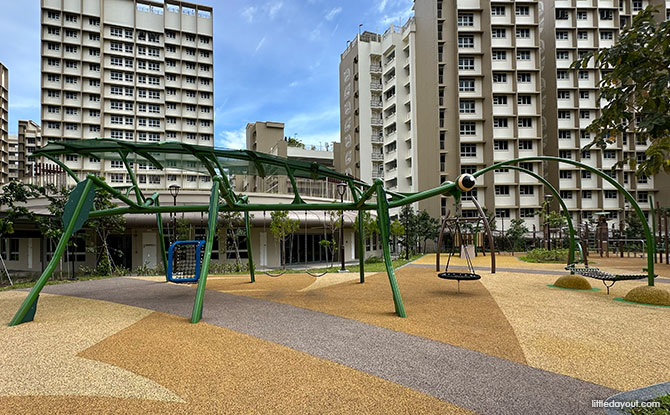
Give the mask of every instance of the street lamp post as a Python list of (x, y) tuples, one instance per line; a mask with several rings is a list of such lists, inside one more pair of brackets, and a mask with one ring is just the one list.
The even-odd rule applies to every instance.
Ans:
[[(340, 244), (341, 268), (338, 272), (347, 272), (345, 265), (345, 257), (344, 234), (344, 210), (342, 210), (342, 214), (340, 220)], [(340, 202), (343, 203), (343, 198), (346, 191), (346, 185), (343, 181), (337, 184), (337, 191), (340, 196)]]
[[(177, 197), (179, 193), (180, 189), (179, 185), (174, 184), (169, 186), (169, 189), (170, 193), (173, 197), (173, 205), (176, 206), (177, 204)], [(177, 216), (176, 212), (172, 212), (171, 217), (173, 214), (173, 241), (176, 241), (177, 236), (176, 227), (176, 222)]]

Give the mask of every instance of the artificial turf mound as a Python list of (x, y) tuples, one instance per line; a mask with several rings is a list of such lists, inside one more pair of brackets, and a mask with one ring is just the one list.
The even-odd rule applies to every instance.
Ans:
[(555, 281), (553, 285), (557, 287), (573, 289), (591, 290), (592, 288), (589, 282), (584, 277), (577, 275), (564, 275), (559, 278)]
[(627, 301), (646, 304), (670, 306), (670, 292), (661, 288), (649, 286), (642, 286), (633, 289), (625, 295), (624, 300)]

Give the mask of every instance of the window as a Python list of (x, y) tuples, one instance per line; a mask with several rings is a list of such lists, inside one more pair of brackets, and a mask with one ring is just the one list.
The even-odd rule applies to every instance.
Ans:
[(496, 185), (495, 188), (495, 194), (499, 196), (502, 195), (509, 195), (510, 192), (509, 187), (508, 185)]
[(78, 129), (78, 125), (73, 123), (66, 123), (66, 130), (75, 131), (79, 130)]
[(579, 31), (578, 34), (578, 39), (581, 40), (588, 40), (589, 36), (587, 31)]
[(149, 62), (148, 67), (149, 70), (156, 71), (160, 71), (160, 63), (156, 62)]
[(59, 51), (60, 49), (60, 45), (57, 43), (50, 42), (49, 44), (48, 42), (48, 50)]
[(569, 79), (569, 75), (568, 71), (562, 70), (558, 70), (557, 73), (557, 79), (561, 80), (565, 80)]
[(160, 56), (159, 49), (155, 48), (148, 48), (148, 55), (154, 57), (158, 57)]
[(56, 11), (48, 11), (47, 13), (47, 17), (50, 19), (59, 20), (60, 18), (60, 13)]
[(458, 47), (461, 48), (474, 48), (474, 36), (472, 35), (459, 35), (458, 38)]
[(65, 20), (68, 22), (76, 23), (78, 20), (78, 16), (71, 14), (69, 14), (69, 13), (65, 15)]
[(492, 28), (491, 33), (492, 38), (506, 38), (506, 29), (502, 28)]
[(518, 95), (517, 102), (518, 105), (531, 105), (532, 103), (532, 97), (529, 95)]
[(505, 16), (505, 7), (503, 6), (491, 6), (491, 12), (492, 16)]
[(571, 117), (571, 112), (567, 110), (559, 110), (558, 113), (558, 118), (561, 119), (570, 119)]
[(123, 93), (123, 88), (121, 87), (117, 87), (113, 86), (110, 88), (111, 94), (116, 95), (122, 95)]
[(556, 39), (559, 40), (568, 40), (569, 38), (568, 32), (566, 31), (557, 31), (556, 34)]
[(123, 79), (123, 74), (122, 72), (112, 71), (110, 75), (111, 79), (111, 80), (122, 81)]
[(474, 70), (475, 68), (475, 61), (474, 57), (471, 57), (466, 56), (462, 57), (459, 57), (459, 61), (458, 68), (460, 70)]
[(558, 138), (561, 139), (570, 139), (572, 138), (571, 131), (567, 130), (559, 130), (558, 133)]
[(589, 132), (585, 130), (581, 130), (580, 133), (580, 139), (590, 139), (590, 134)]
[(120, 125), (118, 124), (123, 124), (123, 117), (119, 116), (111, 116), (111, 124), (115, 124)]
[(506, 60), (506, 51), (502, 50), (493, 50), (492, 53), (492, 59), (495, 60)]
[(462, 113), (475, 113), (475, 102), (472, 100), (460, 100), (459, 105), (459, 112)]
[(531, 140), (519, 140), (518, 145), (519, 150), (532, 150), (533, 148), (533, 141)]
[(52, 98), (56, 98), (60, 97), (60, 91), (48, 90), (47, 95)]
[(60, 76), (58, 75), (52, 74), (48, 74), (47, 78), (49, 82), (59, 82), (60, 80)]
[(577, 20), (587, 20), (587, 12), (585, 11), (578, 11), (577, 14)]
[(520, 195), (534, 195), (534, 186), (530, 185), (522, 185), (519, 187), (519, 191)]
[(47, 29), (47, 33), (51, 35), (60, 35), (60, 29), (55, 27), (48, 27)]
[(510, 210), (506, 208), (504, 209), (497, 208), (495, 212), (497, 218), (509, 218), (510, 216)]
[(528, 28), (517, 28), (516, 31), (516, 37), (520, 39), (526, 39), (530, 38), (530, 29)]
[(111, 101), (111, 109), (114, 110), (122, 110), (123, 108), (123, 103), (120, 101)]
[(110, 28), (110, 35), (112, 36), (119, 37), (123, 37), (123, 30), (120, 28), (119, 28), (114, 27)]
[(579, 79), (584, 80), (588, 80), (589, 78), (589, 72), (587, 71), (581, 70), (583, 71), (579, 71)]
[(530, 60), (531, 58), (531, 52), (527, 50), (518, 50), (517, 53), (517, 60)]
[(506, 83), (507, 81), (507, 74), (505, 73), (497, 72), (493, 72), (492, 77), (494, 83)]
[(530, 171), (533, 172), (534, 170), (533, 163), (527, 162), (522, 162), (524, 163), (519, 163), (519, 167)]
[(89, 70), (95, 72), (100, 72), (100, 65), (98, 64), (89, 64)]
[(586, 110), (581, 110), (580, 113), (580, 118), (583, 119), (590, 119), (590, 115), (591, 115), (590, 111)]
[(517, 82), (520, 83), (530, 83), (531, 81), (531, 74), (526, 72), (519, 72), (517, 75)]
[(572, 199), (573, 197), (573, 193), (572, 191), (562, 190), (560, 192), (560, 197), (565, 200)]
[(637, 201), (640, 203), (647, 203), (648, 201), (648, 192), (643, 192), (639, 191), (637, 194)]
[(603, 40), (613, 40), (613, 32), (611, 31), (601, 31), (600, 34), (600, 39)]
[(582, 198), (585, 199), (592, 199), (592, 191), (590, 190), (584, 190), (586, 191), (582, 191)]
[(568, 20), (569, 18), (569, 10), (565, 9), (556, 9), (555, 13), (556, 17), (556, 20)]
[(148, 97), (151, 99), (155, 99), (156, 100), (160, 99), (160, 91), (152, 90), (151, 89), (148, 93)]
[(461, 144), (461, 146), (460, 153), (461, 157), (476, 157), (477, 153), (475, 144)]
[(149, 119), (149, 126), (152, 127), (160, 127), (160, 120), (158, 119)]
[(68, 115), (76, 115), (78, 114), (78, 110), (76, 108), (66, 107), (65, 109), (65, 113)]
[(507, 128), (508, 126), (508, 120), (507, 118), (499, 117), (494, 117), (493, 122), (493, 127), (496, 128)]
[(613, 20), (613, 10), (611, 9), (601, 9), (599, 12), (601, 21), (602, 20)]
[(49, 58), (47, 61), (47, 63), (49, 66), (53, 66), (58, 67), (60, 66), (60, 60), (58, 59), (53, 58)]
[(617, 197), (617, 191), (615, 190), (605, 190), (604, 193), (604, 197), (607, 199), (616, 199)]
[(572, 171), (570, 170), (560, 170), (559, 175), (560, 179), (572, 179)]
[(562, 158), (567, 159), (571, 159), (572, 157), (571, 151), (569, 150), (560, 150), (559, 153), (559, 157)]
[(518, 127), (521, 128), (531, 128), (533, 127), (533, 123), (532, 118), (528, 117), (519, 117), (518, 120)]
[(111, 65), (118, 66), (122, 66), (123, 64), (123, 59), (121, 58), (115, 57), (111, 57), (110, 61)]
[(507, 96), (503, 95), (494, 95), (493, 98), (493, 105), (507, 105)]
[(507, 145), (509, 144), (508, 141), (504, 140), (494, 140), (494, 150), (508, 150), (509, 146)]
[[(65, 98), (67, 99), (74, 100), (78, 99), (78, 93), (74, 92), (66, 91), (65, 94)], [(99, 101), (99, 97), (98, 95), (98, 99)]]
[(557, 94), (558, 99), (570, 99), (570, 91), (568, 90), (559, 90), (558, 89)]
[(471, 122), (461, 121), (460, 124), (460, 135), (475, 135), (476, 133), (476, 126), (475, 122)]
[(580, 99), (589, 99), (590, 95), (590, 92), (588, 91), (582, 91), (584, 90), (580, 91)]
[(569, 58), (569, 52), (567, 51), (557, 51), (556, 54), (556, 59), (559, 60), (568, 60)]
[(119, 42), (111, 42), (111, 50), (114, 51), (122, 51), (123, 49), (123, 44)]
[(528, 6), (521, 6), (517, 5), (515, 9), (515, 15), (518, 16), (529, 16), (530, 14), (530, 7)]
[(581, 159), (590, 159), (591, 157), (591, 151), (582, 151), (581, 154)]
[(603, 158), (606, 159), (616, 159), (616, 151), (612, 150), (606, 150), (604, 151), (603, 152)]

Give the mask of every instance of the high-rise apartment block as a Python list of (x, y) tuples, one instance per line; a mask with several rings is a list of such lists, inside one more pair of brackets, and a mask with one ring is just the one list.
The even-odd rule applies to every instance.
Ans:
[[(103, 137), (139, 142), (174, 140), (186, 143), (213, 146), (214, 116), (213, 72), (213, 29), (212, 8), (187, 2), (140, 0), (42, 0), (42, 133), (45, 140), (80, 139)], [(133, 167), (141, 186), (158, 189), (177, 184), (185, 188), (210, 188), (211, 178), (170, 169), (168, 163), (165, 173), (158, 173), (150, 163), (135, 163)], [(82, 176), (89, 172), (103, 172), (109, 181), (115, 185), (131, 182), (122, 163), (86, 157), (68, 156), (66, 164)]]
[(9, 178), (9, 72), (7, 67), (0, 63), (0, 185), (8, 182)]
[[(597, 104), (600, 73), (595, 69), (577, 70), (569, 68), (571, 63), (588, 51), (613, 45), (621, 31), (638, 11), (649, 5), (649, 1), (614, 0), (512, 1), (454, 0), (415, 1), (415, 14), (402, 29), (392, 27), (383, 35), (365, 32), (357, 36), (342, 54), (340, 66), (341, 141), (336, 148), (336, 168), (367, 181), (382, 177), (388, 189), (404, 192), (425, 190), (497, 162), (519, 157), (550, 155), (580, 161), (607, 171), (625, 156), (644, 157), (645, 143), (637, 143), (633, 134), (619, 136), (615, 145), (605, 150), (580, 151), (591, 139), (585, 129), (598, 114)], [(476, 188), (464, 195), (460, 210), (464, 216), (476, 216), (472, 197), (498, 216), (499, 225), (508, 225), (510, 219), (523, 218), (528, 225), (539, 224), (537, 213), (547, 193), (539, 180), (523, 172), (504, 168), (478, 178)], [(597, 212), (606, 212), (610, 219), (616, 219), (625, 206), (623, 199), (605, 182), (566, 164), (526, 162), (518, 166), (546, 178), (559, 188), (576, 221), (587, 219)], [(630, 190), (645, 209), (649, 209), (649, 195), (657, 196), (662, 185), (649, 178), (637, 179), (628, 168), (618, 168), (613, 175)], [(418, 203), (433, 216), (444, 215), (455, 208), (450, 197)], [(666, 1), (654, 0), (662, 9), (662, 19), (668, 15)]]

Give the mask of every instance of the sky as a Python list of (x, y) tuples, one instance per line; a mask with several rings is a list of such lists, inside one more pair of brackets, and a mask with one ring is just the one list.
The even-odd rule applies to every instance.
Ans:
[[(412, 14), (412, 0), (276, 0), (272, 1), (240, 0), (194, 0), (214, 7), (215, 146), (226, 148), (243, 148), (245, 144), (245, 127), (248, 122), (263, 121), (285, 122), (285, 135), (295, 136), (306, 144), (322, 145), (339, 139), (339, 88), (338, 67), (341, 53), (358, 32), (360, 23), (363, 30), (382, 32), (392, 24), (403, 24)], [(10, 134), (16, 134), (18, 119), (31, 119), (40, 122), (40, 0), (3, 1), (3, 12), (0, 17), (0, 60), (10, 71), (9, 115)]]

